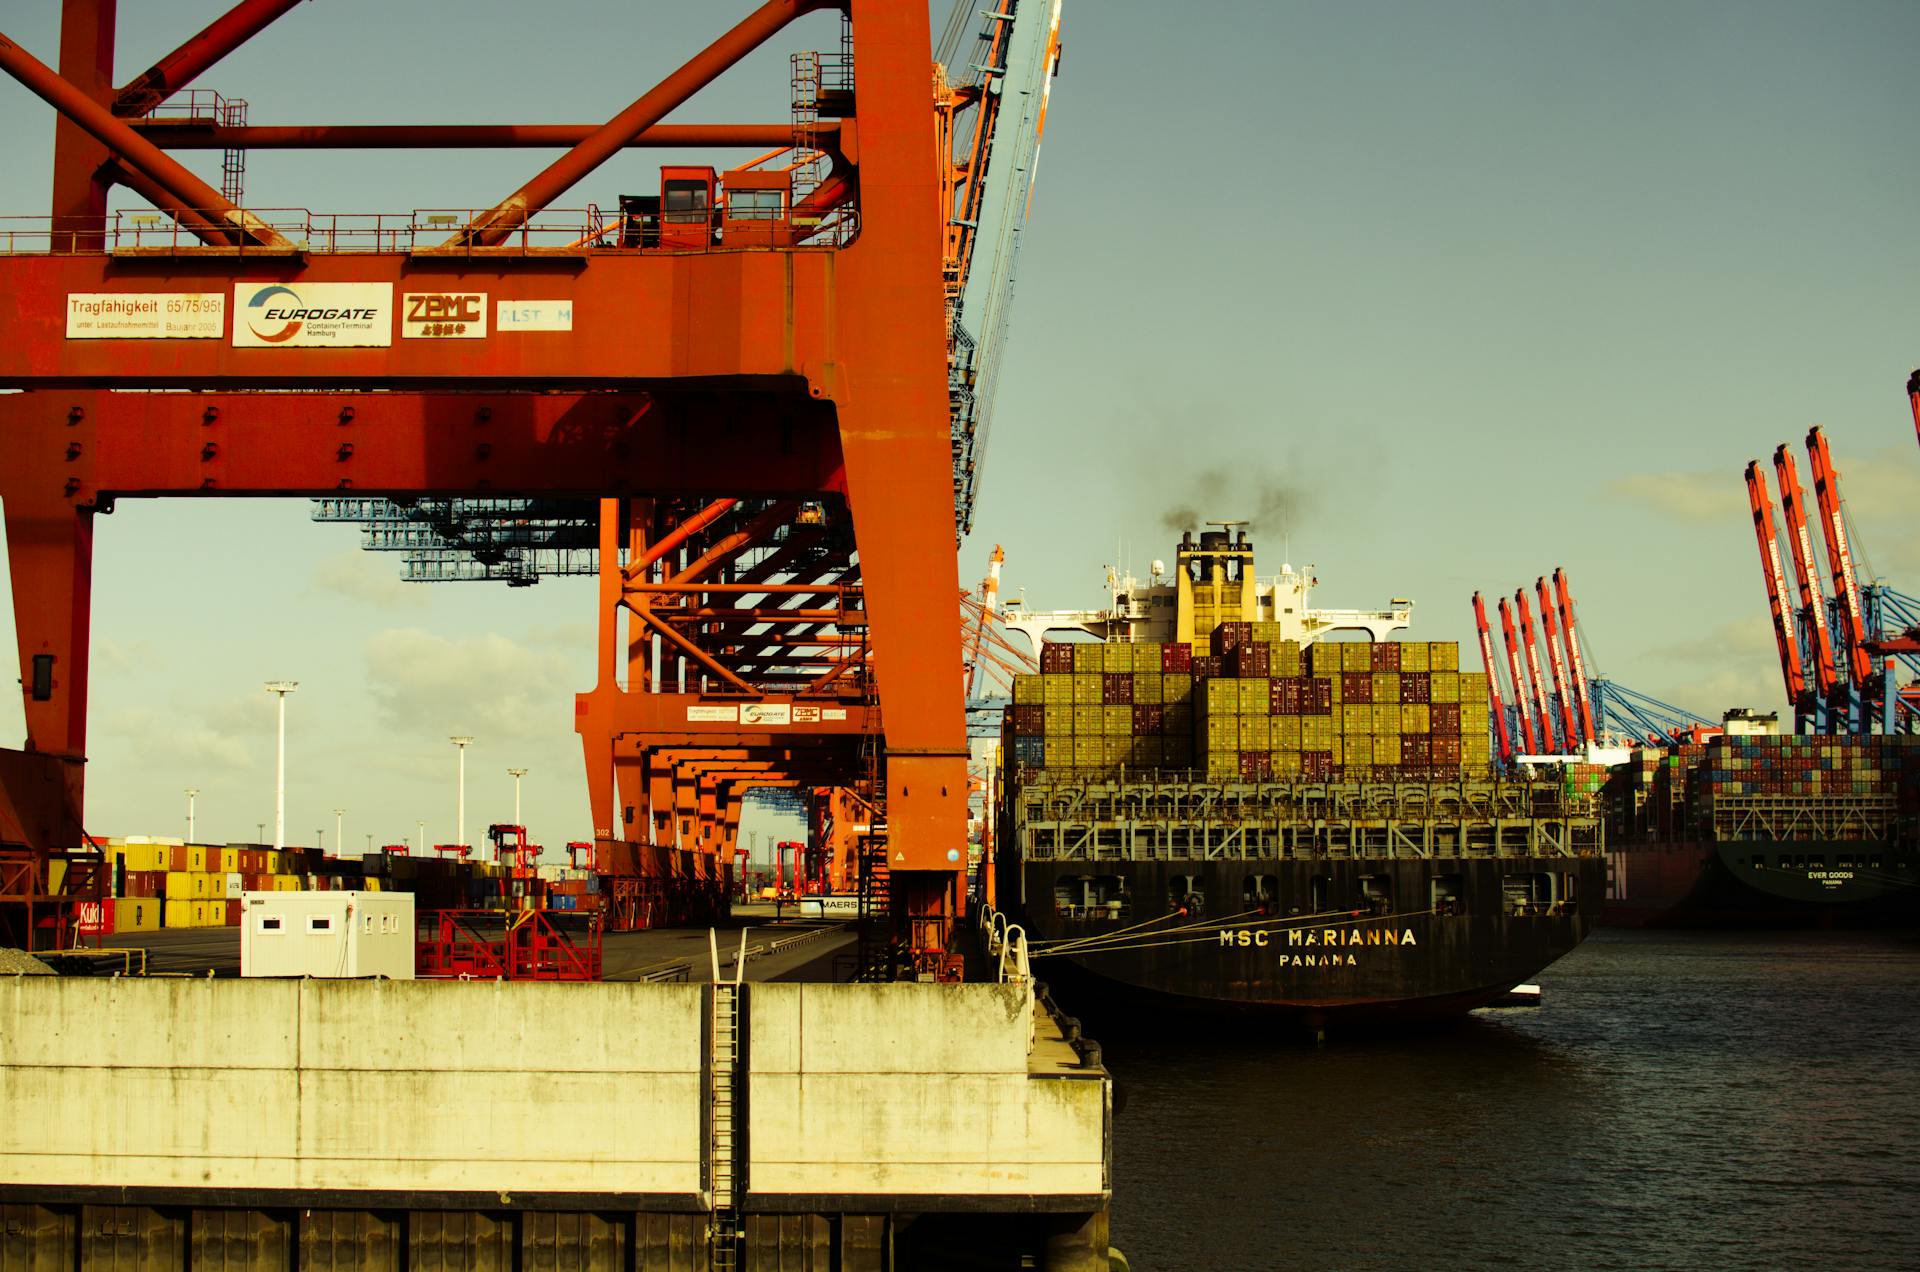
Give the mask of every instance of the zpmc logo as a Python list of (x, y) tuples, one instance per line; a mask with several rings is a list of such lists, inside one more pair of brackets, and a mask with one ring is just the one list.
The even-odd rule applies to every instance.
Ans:
[[(249, 328), (256, 337), (267, 343), (279, 343), (289, 340), (301, 330), (305, 321), (290, 316), (301, 311), (301, 299), (294, 290), (283, 285), (270, 285), (260, 289), (247, 302)], [(272, 301), (279, 296), (288, 297), (290, 306), (272, 306)], [(267, 329), (263, 330), (260, 323), (267, 322)], [(281, 324), (275, 329), (275, 322)]]

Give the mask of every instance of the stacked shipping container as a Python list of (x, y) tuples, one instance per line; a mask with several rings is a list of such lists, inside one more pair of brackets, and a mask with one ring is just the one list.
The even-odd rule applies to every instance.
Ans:
[(1451, 642), (1323, 642), (1306, 648), (1280, 637), (1277, 623), (1228, 622), (1215, 628), (1204, 651), (1182, 643), (1047, 643), (1041, 650), (1041, 673), (1016, 678), (1010, 728), (1014, 764), (1021, 769), (1090, 777), (1127, 771), (1194, 772), (1213, 780), (1402, 781), (1445, 780), (1489, 769), (1485, 675), (1458, 671), (1458, 645)]

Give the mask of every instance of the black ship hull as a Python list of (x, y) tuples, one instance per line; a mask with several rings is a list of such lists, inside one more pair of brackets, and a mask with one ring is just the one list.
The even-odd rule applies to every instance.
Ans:
[[(1060, 985), (1080, 1011), (1100, 1012), (1099, 1027), (1111, 1034), (1120, 1012), (1140, 1023), (1207, 1021), (1316, 1036), (1409, 1028), (1449, 1020), (1498, 1000), (1576, 946), (1587, 935), (1605, 886), (1605, 859), (1581, 857), (1026, 862), (1003, 874), (1002, 905), (1021, 923), (1036, 952), (1035, 975)], [(1004, 889), (1018, 874), (1018, 898)]]
[(1609, 848), (1606, 899), (1599, 918), (1604, 925), (1634, 927), (1906, 927), (1920, 925), (1920, 847), (1897, 841), (1782, 840), (1757, 842), (1686, 841), (1635, 844)]

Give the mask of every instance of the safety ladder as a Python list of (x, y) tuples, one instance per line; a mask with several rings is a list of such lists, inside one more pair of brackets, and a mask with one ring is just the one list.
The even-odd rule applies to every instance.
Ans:
[(737, 1108), (740, 1008), (746, 954), (744, 936), (731, 981), (720, 980), (716, 939), (710, 929), (710, 945), (713, 951), (713, 984), (710, 1063), (709, 1140), (711, 1208), (709, 1266), (715, 1272), (731, 1272), (739, 1266), (741, 1227), (737, 1206), (738, 1138)]
[[(246, 150), (237, 148), (223, 149), (221, 191), (224, 198), (237, 205), (243, 204), (244, 195), (244, 178)], [(246, 125), (248, 102), (240, 99), (226, 99), (218, 104), (219, 123), (224, 127), (235, 128)]]

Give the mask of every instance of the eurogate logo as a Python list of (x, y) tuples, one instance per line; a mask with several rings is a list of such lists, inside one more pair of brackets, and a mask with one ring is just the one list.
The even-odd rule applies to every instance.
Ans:
[[(258, 290), (247, 303), (248, 323), (255, 336), (266, 343), (282, 343), (297, 335), (304, 323), (304, 318), (291, 317), (292, 313), (300, 312), (301, 301), (294, 289), (281, 285), (271, 285)], [(277, 297), (285, 297), (294, 308), (290, 311), (284, 307), (268, 308)], [(260, 322), (263, 318), (270, 327), (276, 320), (282, 323), (278, 330), (266, 331), (261, 329)]]
[(391, 284), (254, 282), (235, 285), (233, 345), (257, 348), (333, 346), (387, 346), (392, 343), (393, 291)]

